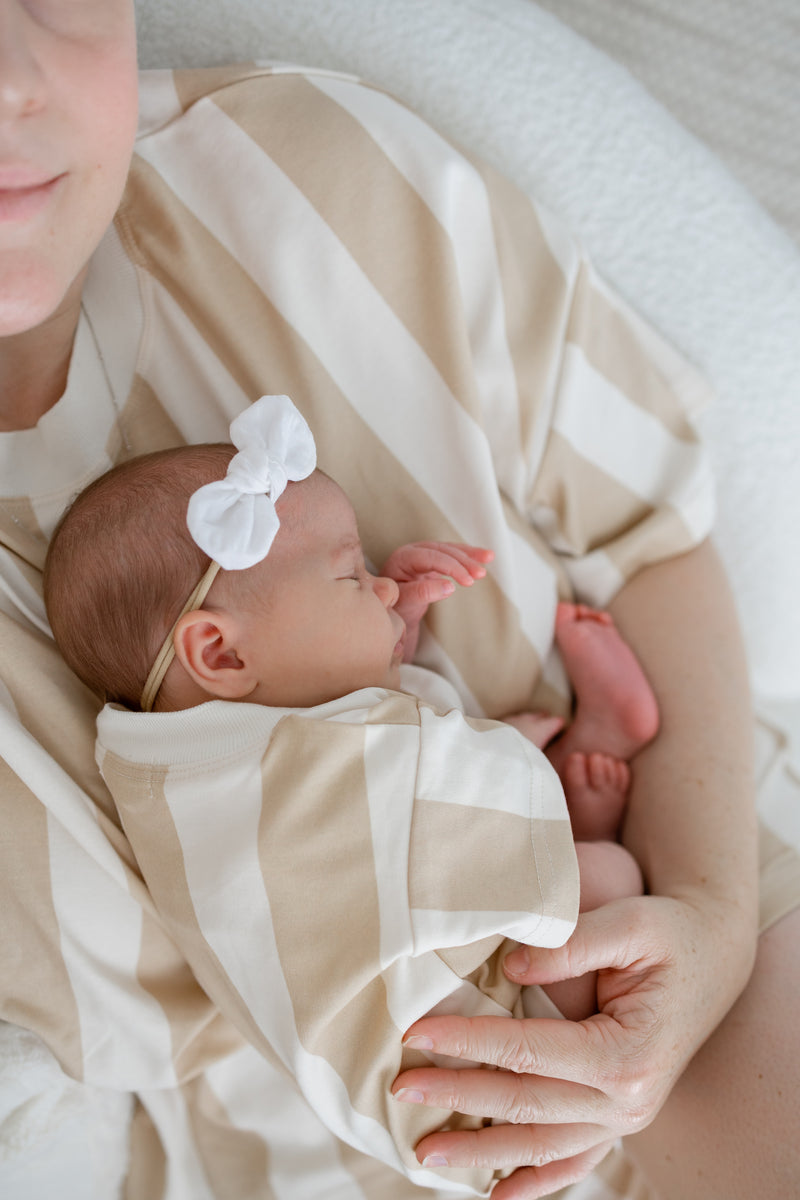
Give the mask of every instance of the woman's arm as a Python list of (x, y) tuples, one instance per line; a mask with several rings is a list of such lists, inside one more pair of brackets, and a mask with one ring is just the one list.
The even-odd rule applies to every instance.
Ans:
[(419, 1144), (420, 1157), (436, 1153), (454, 1166), (476, 1161), (502, 1166), (532, 1164), (495, 1188), (496, 1200), (542, 1196), (591, 1170), (601, 1145), (652, 1122), (677, 1077), (741, 992), (752, 968), (756, 937), (756, 833), (751, 756), (751, 720), (747, 674), (733, 601), (717, 556), (707, 543), (690, 553), (645, 569), (623, 588), (611, 607), (616, 622), (645, 667), (658, 698), (662, 719), (661, 735), (635, 760), (625, 841), (641, 861), (652, 896), (622, 901), (583, 916), (573, 937), (562, 950), (520, 950), (512, 959), (516, 977), (527, 983), (546, 982), (599, 968), (599, 1014), (587, 1022), (433, 1018), (417, 1023), (410, 1032), (438, 1051), (499, 1066), (498, 1072), (420, 1070), (401, 1075), (395, 1087), (462, 1110), (512, 1122), (472, 1134), (434, 1134)]
[[(639, 860), (652, 893), (696, 903), (709, 914), (712, 905), (731, 938), (728, 1005), (746, 983), (755, 953), (757, 898), (757, 846), (752, 747), (753, 722), (746, 663), (734, 603), (721, 564), (708, 541), (694, 551), (640, 572), (619, 594), (611, 606), (616, 622), (638, 655), (657, 693), (662, 722), (661, 735), (636, 758), (623, 840)], [(715, 1003), (720, 1017), (726, 1011), (720, 998)]]

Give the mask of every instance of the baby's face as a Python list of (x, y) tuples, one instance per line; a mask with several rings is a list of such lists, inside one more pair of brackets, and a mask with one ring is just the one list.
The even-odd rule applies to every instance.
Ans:
[(369, 574), (365, 565), (354, 512), (342, 489), (318, 472), (308, 480), (290, 486), (277, 505), (282, 526), (266, 560), (246, 572), (247, 598), (243, 619), (251, 658), (256, 660), (260, 684), (249, 700), (281, 707), (310, 707), (372, 685), (397, 689), (406, 625), (394, 610), (398, 594), (396, 582)]

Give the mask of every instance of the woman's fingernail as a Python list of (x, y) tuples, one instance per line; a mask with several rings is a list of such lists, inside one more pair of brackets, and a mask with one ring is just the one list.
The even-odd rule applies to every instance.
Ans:
[(422, 1162), (423, 1167), (448, 1167), (448, 1161), (440, 1154), (433, 1154), (425, 1157)]
[(516, 976), (524, 974), (528, 970), (530, 963), (529, 955), (526, 947), (519, 947), (508, 955), (504, 961), (504, 968), (508, 974)]
[(403, 1040), (403, 1045), (408, 1048), (424, 1050), (429, 1050), (433, 1049), (433, 1041), (428, 1037), (417, 1035), (413, 1035)]
[(412, 1089), (402, 1088), (393, 1094), (395, 1099), (408, 1103), (421, 1104), (425, 1101), (422, 1093), (417, 1090)]

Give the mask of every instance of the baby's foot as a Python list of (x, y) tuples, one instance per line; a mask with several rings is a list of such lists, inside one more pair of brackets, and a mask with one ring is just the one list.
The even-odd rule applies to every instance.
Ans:
[(578, 752), (568, 755), (562, 770), (562, 778), (575, 841), (612, 840), (616, 838), (624, 809), (630, 778), (630, 770), (625, 762), (603, 753), (586, 754)]
[(560, 743), (559, 757), (562, 763), (569, 753), (598, 751), (618, 759), (628, 760), (656, 735), (659, 719), (655, 697), (634, 654), (621, 637), (608, 613), (596, 611), (584, 605), (560, 603), (557, 610), (555, 638), (576, 695), (575, 718)]

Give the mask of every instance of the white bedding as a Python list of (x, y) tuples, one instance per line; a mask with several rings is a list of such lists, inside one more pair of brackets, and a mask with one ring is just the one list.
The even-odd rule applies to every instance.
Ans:
[[(702, 417), (719, 475), (720, 509), (718, 540), (737, 591), (756, 689), (764, 696), (785, 701), (800, 697), (800, 625), (795, 614), (800, 585), (800, 472), (800, 255), (795, 245), (707, 151), (607, 57), (527, 0), (225, 0), (137, 0), (143, 66), (200, 65), (254, 57), (300, 61), (342, 69), (375, 80), (409, 102), (441, 129), (482, 154), (559, 213), (587, 244), (602, 271), (632, 303), (705, 370), (719, 391), (719, 403)], [(7, 1200), (113, 1200), (124, 1170), (128, 1099), (71, 1084), (35, 1038), (0, 1024), (0, 1194)], [(784, 833), (797, 833), (796, 794), (788, 788), (786, 735), (764, 733), (762, 745), (776, 781), (771, 816)], [(800, 732), (800, 703), (772, 708), (782, 723), (793, 716)]]

